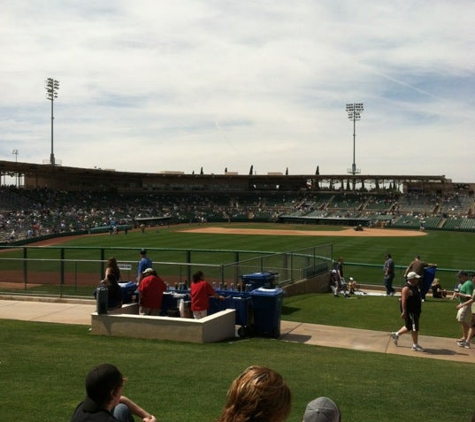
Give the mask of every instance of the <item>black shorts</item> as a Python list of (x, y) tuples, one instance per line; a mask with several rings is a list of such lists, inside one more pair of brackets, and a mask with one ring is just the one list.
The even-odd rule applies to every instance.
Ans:
[(410, 331), (419, 331), (419, 325), (420, 313), (407, 313), (405, 317), (405, 327)]

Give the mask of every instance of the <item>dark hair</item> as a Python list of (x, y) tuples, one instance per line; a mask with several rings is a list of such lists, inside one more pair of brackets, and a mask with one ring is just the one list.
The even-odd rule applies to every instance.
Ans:
[(85, 384), (87, 396), (99, 406), (106, 406), (112, 399), (111, 393), (117, 391), (124, 383), (124, 378), (118, 368), (111, 364), (105, 363), (93, 368), (88, 374), (86, 378)]
[(204, 273), (202, 271), (198, 271), (192, 276), (193, 282), (198, 282), (204, 279)]

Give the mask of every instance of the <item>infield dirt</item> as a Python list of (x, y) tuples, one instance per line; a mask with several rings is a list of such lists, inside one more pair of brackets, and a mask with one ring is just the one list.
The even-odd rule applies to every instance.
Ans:
[(290, 236), (345, 237), (410, 237), (425, 236), (426, 232), (411, 230), (382, 229), (372, 228), (366, 228), (362, 231), (356, 231), (352, 228), (342, 230), (328, 231), (323, 230), (321, 231), (317, 230), (313, 231), (301, 230), (261, 229), (244, 229), (216, 227), (202, 227), (200, 228), (188, 229), (182, 231), (188, 233), (227, 234), (250, 235), (267, 235)]

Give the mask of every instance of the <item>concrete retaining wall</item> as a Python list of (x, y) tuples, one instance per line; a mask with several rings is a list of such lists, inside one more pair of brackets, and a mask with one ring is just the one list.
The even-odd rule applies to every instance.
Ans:
[(132, 304), (105, 314), (100, 315), (96, 312), (91, 314), (91, 333), (97, 335), (104, 335), (137, 338), (166, 340), (197, 343), (207, 343), (223, 341), (235, 337), (235, 310), (231, 309), (225, 310), (198, 320), (187, 318), (138, 315), (138, 304)]

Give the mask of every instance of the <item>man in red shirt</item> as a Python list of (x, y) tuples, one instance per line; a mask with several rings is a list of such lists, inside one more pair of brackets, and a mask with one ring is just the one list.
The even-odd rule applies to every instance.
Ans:
[(138, 287), (139, 295), (139, 313), (142, 315), (150, 315), (159, 316), (162, 304), (163, 294), (166, 289), (166, 284), (157, 274), (152, 268), (147, 268), (143, 273), (143, 277)]
[(208, 309), (209, 309), (209, 296), (219, 297), (219, 296), (210, 284), (204, 280), (204, 275), (202, 271), (197, 271), (193, 276), (193, 281), (191, 285), (191, 308), (193, 315), (195, 319), (199, 319), (207, 316)]

